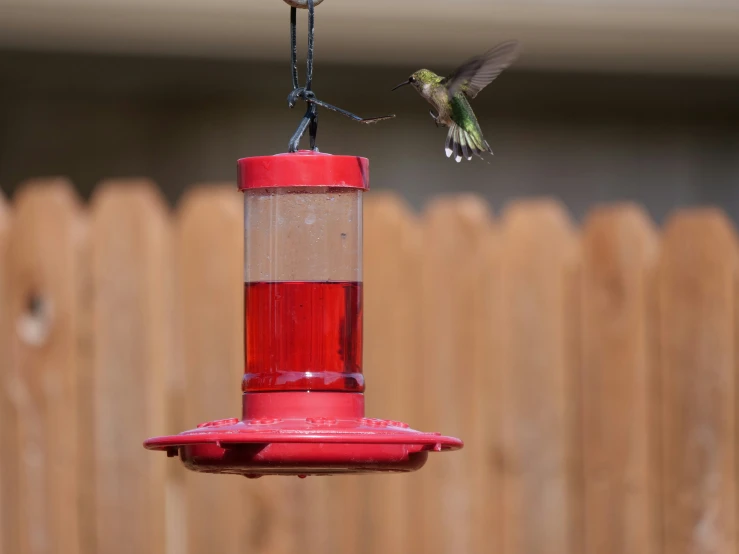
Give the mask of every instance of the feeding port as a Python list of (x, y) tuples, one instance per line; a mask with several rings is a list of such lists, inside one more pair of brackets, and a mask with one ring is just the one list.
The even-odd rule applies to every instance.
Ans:
[(272, 474), (307, 476), (347, 473), (406, 472), (422, 468), (430, 452), (462, 448), (459, 439), (414, 430), (402, 422), (365, 418), (362, 349), (363, 286), (362, 281), (362, 196), (369, 187), (369, 160), (351, 156), (334, 156), (309, 150), (273, 156), (246, 158), (239, 161), (239, 188), (244, 192), (245, 218), (244, 289), (245, 369), (242, 385), (243, 417), (202, 423), (195, 429), (174, 436), (153, 438), (145, 442), (146, 448), (165, 451), (171, 456), (178, 456), (189, 469), (200, 472), (241, 474), (250, 477)]

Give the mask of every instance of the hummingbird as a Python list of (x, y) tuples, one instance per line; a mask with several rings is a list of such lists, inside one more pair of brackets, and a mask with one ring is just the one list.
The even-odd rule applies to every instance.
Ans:
[(470, 161), (473, 153), (481, 158), (484, 152), (494, 153), (485, 139), (469, 100), (473, 99), (503, 71), (515, 61), (519, 50), (517, 41), (513, 40), (501, 43), (481, 55), (470, 58), (447, 77), (442, 77), (427, 69), (421, 69), (413, 73), (409, 78), (392, 89), (392, 91), (409, 84), (434, 107), (429, 113), (437, 126), (441, 125), (449, 128), (445, 146), (446, 157), (454, 155), (457, 162), (461, 161), (463, 157)]

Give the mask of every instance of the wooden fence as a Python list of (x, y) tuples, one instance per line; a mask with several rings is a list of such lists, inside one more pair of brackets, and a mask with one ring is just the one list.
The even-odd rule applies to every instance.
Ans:
[(525, 200), (509, 206), (495, 219), (481, 200), (467, 196), (438, 199), (416, 216), (395, 196), (374, 192), (367, 195), (365, 213), (365, 361), (369, 415), (409, 421), (414, 427), (463, 437), (467, 445), (461, 452), (433, 455), (423, 470), (408, 476), (249, 479), (188, 473), (175, 461), (141, 448), (145, 437), (187, 430), (199, 422), (239, 415), (242, 361), (242, 198), (231, 185), (194, 188), (171, 214), (153, 184), (142, 180), (101, 184), (88, 207), (81, 204), (68, 182), (49, 180), (27, 183), (10, 203), (0, 198), (0, 510), (2, 554), (398, 553), (441, 554), (728, 554), (737, 552), (736, 476), (737, 256), (736, 234), (720, 210), (680, 210), (659, 230), (638, 206), (623, 204), (594, 209), (578, 228), (560, 204), (547, 200)]

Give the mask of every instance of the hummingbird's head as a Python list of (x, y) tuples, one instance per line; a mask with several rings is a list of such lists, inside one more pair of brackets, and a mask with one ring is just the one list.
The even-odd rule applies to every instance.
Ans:
[(423, 95), (428, 93), (431, 85), (441, 83), (442, 78), (430, 70), (424, 69), (420, 69), (412, 74), (408, 79), (408, 80), (401, 83), (391, 90), (395, 90), (406, 85), (410, 85)]

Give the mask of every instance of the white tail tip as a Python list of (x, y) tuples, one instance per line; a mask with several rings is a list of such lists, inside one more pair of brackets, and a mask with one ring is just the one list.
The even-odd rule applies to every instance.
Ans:
[(451, 156), (453, 152), (452, 149), (448, 148), (445, 148), (446, 157), (450, 157)]
[(455, 161), (459, 163), (460, 161), (461, 163), (462, 157), (462, 156), (456, 156)]

